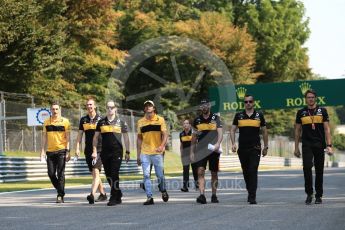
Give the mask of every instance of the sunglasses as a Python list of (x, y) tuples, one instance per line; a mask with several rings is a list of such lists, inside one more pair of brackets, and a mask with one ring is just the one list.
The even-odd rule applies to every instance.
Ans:
[(108, 106), (107, 108), (108, 110), (112, 110), (116, 108), (116, 106)]
[(247, 101), (244, 101), (245, 104), (249, 104), (254, 102), (251, 100)]

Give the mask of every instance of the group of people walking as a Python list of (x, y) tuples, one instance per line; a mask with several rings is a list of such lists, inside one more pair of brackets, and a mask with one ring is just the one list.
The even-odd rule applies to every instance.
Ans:
[[(80, 119), (78, 135), (76, 141), (75, 155), (80, 156), (80, 148), (83, 135), (85, 132), (85, 159), (93, 178), (90, 195), (86, 196), (89, 204), (108, 200), (108, 207), (122, 203), (122, 194), (119, 184), (119, 172), (123, 158), (127, 161), (130, 160), (128, 129), (127, 123), (118, 116), (116, 103), (112, 101), (106, 102), (106, 116), (102, 117), (97, 113), (95, 99), (88, 99), (86, 104), (87, 115)], [(193, 173), (195, 189), (200, 193), (196, 199), (196, 203), (207, 204), (205, 193), (205, 172), (207, 164), (211, 174), (211, 184), (212, 190), (211, 203), (219, 203), (217, 195), (219, 163), (221, 152), (221, 145), (223, 138), (223, 125), (219, 115), (211, 112), (211, 104), (207, 99), (203, 99), (200, 104), (200, 115), (195, 118), (193, 122), (188, 119), (183, 120), (183, 130), (180, 134), (181, 149), (181, 158), (183, 166), (183, 181), (182, 192), (188, 192), (190, 187), (189, 178), (190, 165)], [(295, 124), (295, 157), (301, 157), (299, 143), (302, 137), (302, 153), (306, 198), (305, 204), (311, 204), (313, 200), (313, 186), (312, 167), (315, 166), (316, 177), (315, 182), (315, 204), (322, 204), (323, 188), (323, 174), (325, 153), (333, 154), (327, 110), (316, 104), (316, 91), (308, 90), (305, 95), (307, 106), (297, 112)], [(258, 169), (261, 156), (265, 157), (268, 152), (268, 137), (265, 118), (261, 111), (255, 111), (254, 95), (245, 95), (244, 100), (245, 109), (235, 114), (230, 131), (230, 140), (232, 152), (237, 152), (241, 165), (248, 195), (247, 200), (248, 204), (257, 204), (256, 195), (258, 180)], [(165, 119), (158, 115), (153, 101), (147, 99), (143, 106), (144, 115), (137, 123), (137, 164), (143, 168), (143, 185), (147, 198), (143, 205), (153, 205), (154, 201), (151, 180), (151, 168), (154, 167), (158, 182), (158, 187), (164, 202), (169, 200), (164, 173), (164, 154), (168, 136)], [(65, 164), (70, 158), (70, 125), (69, 120), (61, 116), (61, 106), (54, 102), (51, 106), (51, 117), (44, 122), (42, 144), (41, 158), (47, 157), (48, 175), (57, 192), (56, 203), (64, 203), (64, 194), (65, 178), (64, 174)], [(109, 201), (105, 192), (100, 176), (102, 166), (111, 189)], [(236, 142), (236, 133), (239, 129), (238, 146)], [(260, 131), (263, 137), (263, 147), (261, 144)], [(99, 195), (96, 200), (96, 192), (99, 191)]]

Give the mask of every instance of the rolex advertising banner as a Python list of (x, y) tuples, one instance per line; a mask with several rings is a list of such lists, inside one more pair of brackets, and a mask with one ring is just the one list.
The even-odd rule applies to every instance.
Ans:
[[(345, 87), (345, 79), (338, 79), (334, 80), (324, 80), (304, 81), (300, 81), (285, 83), (265, 83), (249, 85), (228, 85), (215, 87), (211, 87), (208, 92), (210, 100), (214, 102), (212, 108), (213, 112), (231, 112), (244, 109), (244, 105), (243, 100), (245, 95), (248, 94), (253, 95), (255, 99), (255, 109), (275, 109), (298, 108), (305, 106), (306, 104), (304, 97), (304, 93), (309, 89), (315, 90), (317, 94), (317, 104), (321, 106), (326, 106), (345, 105), (344, 91)], [(235, 94), (229, 91), (235, 91), (236, 96), (231, 96)]]

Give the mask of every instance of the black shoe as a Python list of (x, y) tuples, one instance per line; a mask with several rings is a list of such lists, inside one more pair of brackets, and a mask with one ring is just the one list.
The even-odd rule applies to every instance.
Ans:
[(254, 205), (252, 204), (257, 204), (256, 200), (254, 199), (249, 199), (249, 204)]
[(205, 194), (202, 194), (196, 199), (197, 203), (204, 204), (206, 204), (207, 203), (206, 198), (204, 195)]
[(148, 197), (147, 200), (142, 204), (145, 205), (153, 205), (154, 203), (154, 199), (152, 197)]
[(189, 192), (188, 188), (184, 187), (180, 189), (182, 190), (180, 191), (185, 192)]
[(162, 193), (162, 199), (165, 203), (166, 202), (169, 200), (169, 196), (167, 192), (165, 191), (163, 192)]
[(211, 197), (211, 203), (219, 203), (219, 201), (216, 195), (214, 193)]
[(145, 192), (145, 185), (142, 181), (140, 184), (140, 188), (144, 190)]
[(95, 203), (94, 196), (91, 194), (87, 196), (87, 200), (89, 201), (89, 204), (94, 204)]
[(118, 202), (115, 196), (112, 195), (109, 200), (107, 204), (107, 206), (113, 206), (118, 204)]
[(310, 205), (312, 203), (312, 199), (313, 199), (312, 195), (307, 195), (307, 197), (305, 203), (306, 205)]
[(322, 204), (322, 198), (320, 197), (316, 197), (315, 200), (315, 204)]
[(100, 202), (108, 200), (107, 199), (107, 195), (105, 194), (100, 194), (98, 198), (96, 198), (98, 199), (94, 201), (96, 202)]
[(57, 203), (64, 203), (64, 197), (60, 195), (57, 195), (56, 202)]

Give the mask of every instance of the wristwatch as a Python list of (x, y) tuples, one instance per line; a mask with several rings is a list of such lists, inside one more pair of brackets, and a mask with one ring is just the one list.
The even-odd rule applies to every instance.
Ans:
[(268, 146), (267, 146), (262, 149), (266, 149), (267, 151), (268, 147)]
[(126, 150), (125, 152), (126, 154), (130, 154), (130, 151)]
[(328, 144), (327, 147), (332, 147), (332, 144)]

